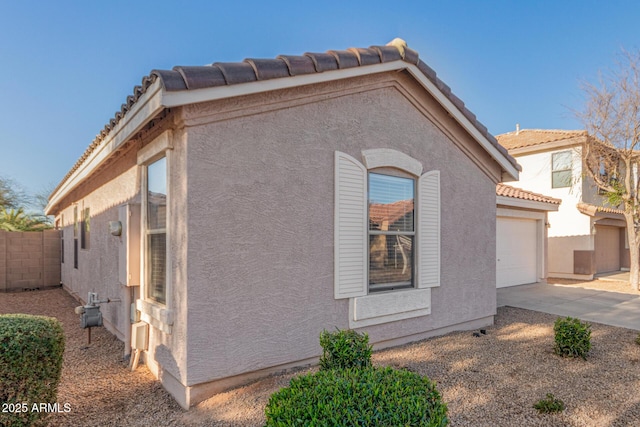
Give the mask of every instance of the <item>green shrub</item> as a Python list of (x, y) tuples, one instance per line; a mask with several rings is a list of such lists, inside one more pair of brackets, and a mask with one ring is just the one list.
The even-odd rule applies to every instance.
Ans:
[(333, 333), (324, 330), (320, 335), (320, 344), (323, 349), (323, 353), (320, 359), (320, 368), (324, 370), (333, 369), (358, 368), (371, 366), (372, 346), (368, 345), (369, 338), (366, 333), (362, 334), (352, 330), (339, 330)]
[(46, 412), (32, 411), (32, 404), (49, 403), (56, 403), (57, 387), (60, 379), (65, 340), (63, 330), (59, 321), (53, 318), (20, 314), (0, 315), (0, 403), (12, 404), (13, 408), (5, 408), (11, 412), (0, 412), (0, 426), (15, 426), (32, 425), (45, 416)]
[(586, 355), (591, 348), (591, 325), (576, 318), (566, 317), (568, 318), (558, 318), (554, 324), (555, 340), (555, 345), (554, 350), (556, 354), (565, 357), (580, 357), (586, 360)]
[(559, 399), (554, 397), (554, 394), (547, 394), (545, 399), (542, 399), (532, 406), (536, 409), (541, 413), (549, 413), (560, 412), (565, 409), (565, 405), (563, 401)]
[(266, 427), (285, 426), (364, 426), (385, 426), (389, 427), (408, 426), (419, 426), (442, 427), (448, 425), (447, 406), (443, 403), (434, 383), (427, 378), (408, 371), (383, 368), (369, 367), (369, 368), (334, 370), (324, 370), (291, 379), (290, 386), (280, 390), (272, 395), (265, 409)]
[(640, 333), (639, 333), (635, 340), (635, 343), (638, 345), (640, 345)]

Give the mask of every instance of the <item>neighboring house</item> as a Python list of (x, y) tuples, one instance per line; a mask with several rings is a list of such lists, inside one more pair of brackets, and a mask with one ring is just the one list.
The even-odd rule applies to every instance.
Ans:
[(593, 181), (586, 176), (582, 161), (582, 151), (587, 138), (587, 131), (545, 130), (518, 129), (514, 132), (498, 135), (497, 139), (518, 161), (522, 168), (518, 184), (521, 188), (561, 199), (562, 203), (557, 212), (550, 212), (548, 218), (548, 277), (592, 279), (595, 274), (621, 270), (629, 267), (629, 254), (624, 221), (621, 211), (603, 205), (604, 201)]
[(496, 188), (497, 200), (496, 287), (512, 286), (539, 282), (547, 278), (548, 253), (547, 242), (548, 212), (558, 212), (561, 200), (502, 184), (498, 184)]
[(496, 227), (496, 183), (518, 178), (518, 164), (442, 81), (405, 43), (397, 39), (388, 45), (292, 56), (151, 71), (51, 195), (47, 211), (63, 224), (65, 247), (62, 280), (66, 289), (83, 300), (89, 291), (122, 301), (102, 304), (105, 326), (130, 346), (132, 319), (150, 324), (145, 363), (183, 407), (189, 407), (215, 393), (272, 372), (316, 362), (321, 352), (317, 339), (322, 329), (355, 328), (366, 331), (378, 349), (452, 331), (491, 325), (496, 311), (495, 269)]

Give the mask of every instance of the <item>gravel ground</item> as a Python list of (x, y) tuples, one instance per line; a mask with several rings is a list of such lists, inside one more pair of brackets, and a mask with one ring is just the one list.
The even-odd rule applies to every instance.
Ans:
[[(476, 338), (469, 332), (460, 332), (374, 353), (374, 363), (408, 369), (429, 377), (435, 381), (448, 406), (452, 426), (640, 426), (640, 347), (633, 342), (638, 332), (593, 323), (592, 349), (587, 360), (563, 359), (553, 354), (553, 326), (556, 316), (525, 310), (506, 307), (498, 309), (495, 326), (487, 328), (487, 334)], [(244, 387), (219, 394), (188, 411), (181, 410), (143, 365), (133, 374), (122, 359), (123, 344), (103, 328), (93, 328), (91, 345), (87, 345), (86, 331), (80, 329), (78, 317), (72, 310), (78, 303), (60, 288), (23, 293), (0, 294), (0, 313), (19, 312), (53, 316), (62, 321), (67, 338), (62, 377), (57, 402), (71, 404), (71, 412), (51, 415), (50, 426), (261, 426), (264, 422), (263, 411), (270, 395), (287, 384), (291, 377), (310, 370), (272, 376)], [(550, 392), (565, 402), (566, 410), (559, 414), (539, 415), (532, 405)]]

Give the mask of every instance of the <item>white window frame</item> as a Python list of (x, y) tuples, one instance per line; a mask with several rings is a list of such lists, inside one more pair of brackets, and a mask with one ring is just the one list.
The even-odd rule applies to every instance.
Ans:
[[(400, 291), (408, 289), (415, 288), (417, 280), (415, 259), (416, 261), (416, 247), (415, 243), (417, 243), (415, 223), (416, 216), (415, 215), (417, 180), (415, 176), (405, 176), (405, 174), (391, 172), (384, 169), (377, 168), (367, 170), (367, 176), (368, 196), (367, 205), (370, 209), (371, 178), (371, 174), (402, 178), (412, 181), (412, 193), (414, 205), (413, 224), (413, 231), (393, 231), (371, 230), (368, 223), (367, 230), (368, 266), (367, 271), (369, 276), (371, 273), (371, 244), (370, 242), (371, 236), (384, 236), (388, 237), (397, 236), (411, 236), (413, 240), (412, 257), (410, 265), (412, 270), (411, 281), (410, 286), (406, 285), (390, 283), (386, 284), (379, 284), (373, 287), (368, 279), (367, 281), (368, 291), (370, 294), (379, 292)], [(370, 218), (370, 212), (368, 212), (368, 222)], [(386, 289), (384, 288), (395, 287), (395, 289)], [(376, 287), (381, 288), (376, 291)]]
[[(171, 334), (174, 317), (173, 305), (172, 260), (170, 247), (171, 239), (171, 187), (172, 153), (173, 148), (171, 131), (166, 131), (139, 151), (137, 157), (137, 163), (141, 170), (141, 219), (140, 224), (141, 228), (140, 239), (140, 298), (136, 302), (136, 308), (141, 314), (141, 320), (146, 322), (166, 333)], [(148, 193), (147, 188), (147, 166), (164, 157), (166, 158), (166, 172), (167, 186), (166, 215), (167, 219), (166, 228), (166, 267), (165, 303), (163, 304), (147, 297), (148, 292), (146, 280), (147, 276), (146, 254)]]
[[(335, 184), (335, 260), (334, 297), (338, 299), (349, 298), (349, 328), (356, 328), (427, 315), (431, 314), (431, 288), (440, 285), (440, 171), (430, 171), (423, 174), (422, 164), (404, 153), (391, 149), (373, 149), (362, 151), (362, 163), (347, 154), (336, 151), (335, 156), (336, 173)], [(414, 215), (416, 239), (414, 275), (415, 287), (394, 291), (369, 294), (368, 287), (368, 198), (366, 192), (369, 168), (395, 168), (416, 177), (415, 211)], [(348, 212), (342, 209), (347, 206)], [(425, 201), (421, 207), (421, 200)]]
[[(573, 176), (573, 154), (571, 150), (563, 150), (551, 154), (551, 188), (555, 189), (558, 188), (569, 188), (572, 186)], [(554, 157), (560, 155), (567, 155), (569, 158), (569, 165), (567, 169), (554, 169)], [(569, 176), (569, 181), (567, 185), (563, 185), (557, 186), (554, 185), (554, 174), (563, 172), (568, 172)]]

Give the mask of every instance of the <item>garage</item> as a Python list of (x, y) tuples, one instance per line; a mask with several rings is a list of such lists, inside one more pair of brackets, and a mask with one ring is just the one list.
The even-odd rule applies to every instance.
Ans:
[(600, 225), (596, 225), (595, 242), (595, 250), (596, 272), (597, 274), (615, 271), (619, 271), (621, 266), (620, 247), (620, 240), (621, 228), (617, 227)]
[(548, 212), (558, 210), (561, 200), (516, 188), (503, 184), (499, 184), (496, 188), (497, 200), (496, 237), (496, 287), (506, 287), (539, 282), (546, 278), (546, 267), (547, 261), (546, 244), (547, 216)]
[(537, 231), (537, 221), (532, 219), (502, 217), (497, 219), (497, 232), (496, 283), (497, 287), (503, 287), (538, 282), (538, 267), (537, 256), (538, 252)]

